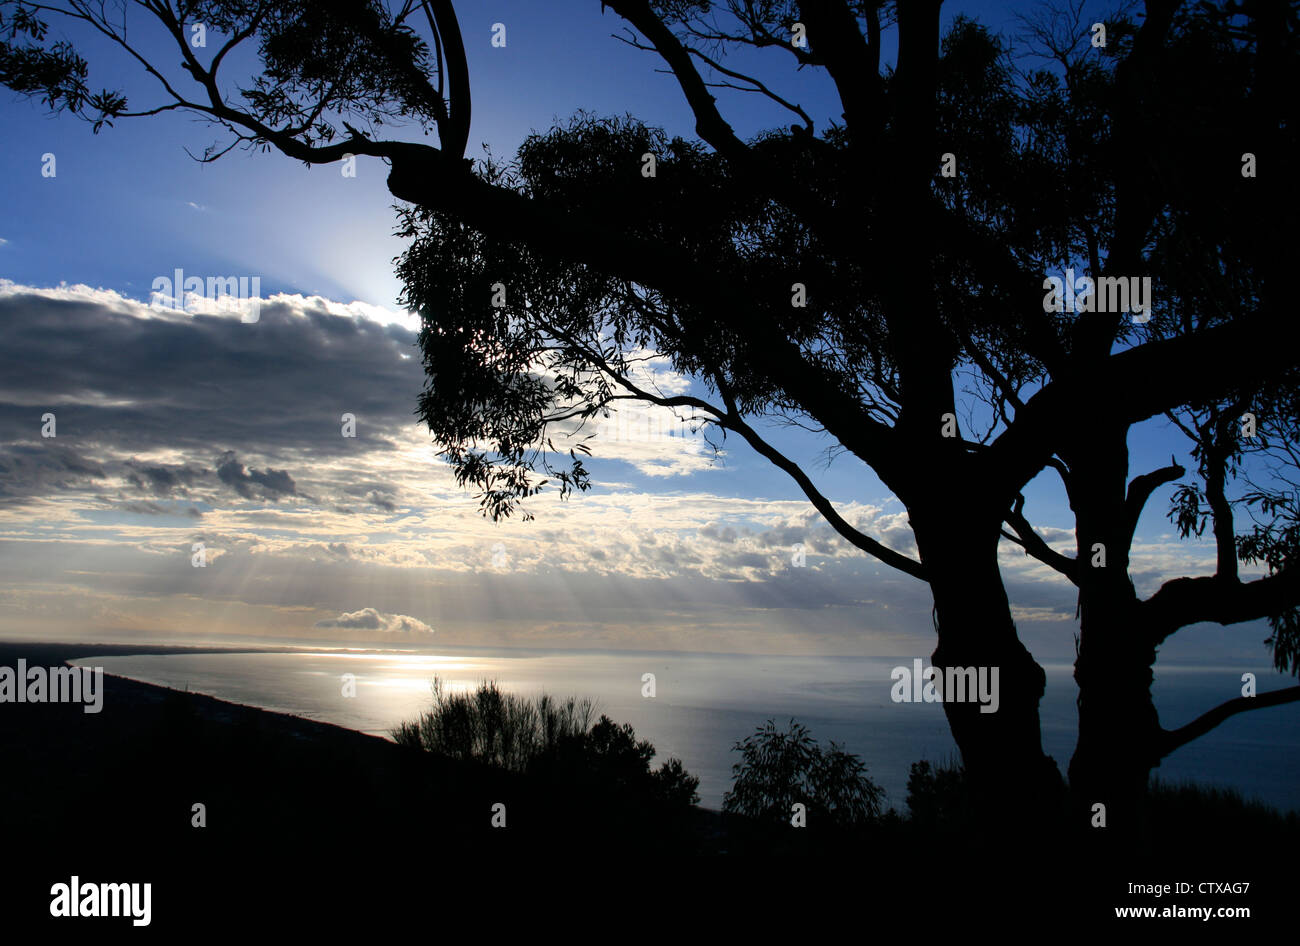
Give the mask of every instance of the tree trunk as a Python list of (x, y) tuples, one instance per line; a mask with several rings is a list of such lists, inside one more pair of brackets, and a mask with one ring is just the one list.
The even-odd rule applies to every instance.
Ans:
[(939, 643), (931, 658), (937, 668), (997, 668), (997, 710), (992, 713), (975, 701), (955, 702), (945, 694), (944, 710), (961, 755), (983, 831), (1005, 840), (1007, 833), (1039, 836), (1055, 830), (1061, 814), (1064, 787), (1055, 761), (1043, 753), (1038, 707), (1045, 688), (1045, 674), (1018, 638), (997, 561), (998, 516), (972, 523), (969, 511), (950, 510), (925, 518), (911, 517), (921, 555), (929, 571)]
[(1084, 616), (1075, 671), (1079, 717), (1078, 742), (1069, 766), (1073, 822), (1088, 834), (1091, 847), (1124, 855), (1148, 847), (1145, 804), (1150, 773), (1159, 761), (1155, 754), (1160, 725), (1151, 696), (1155, 648), (1143, 642), (1143, 631), (1130, 616), (1135, 608), (1124, 602), (1091, 600), (1083, 604)]
[(1075, 513), (1078, 545), (1080, 634), (1075, 672), (1079, 718), (1078, 742), (1069, 767), (1072, 826), (1087, 836), (1090, 848), (1122, 856), (1146, 847), (1145, 805), (1150, 770), (1159, 763), (1155, 753), (1161, 726), (1151, 698), (1155, 649), (1137, 617), (1138, 599), (1129, 574), (1129, 558), (1132, 536), (1141, 503), (1131, 503), (1127, 488), (1128, 458), (1125, 430), (1094, 430), (1070, 461), (1071, 503)]

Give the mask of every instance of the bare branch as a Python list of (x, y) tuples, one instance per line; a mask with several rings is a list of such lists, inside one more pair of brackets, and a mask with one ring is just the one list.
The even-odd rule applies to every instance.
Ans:
[(690, 54), (685, 46), (653, 11), (646, 0), (606, 0), (606, 5), (630, 23), (648, 39), (673, 72), (696, 119), (696, 133), (720, 153), (738, 164), (747, 164), (753, 159), (750, 150), (736, 135), (717, 108), (715, 100), (691, 60)]
[(1154, 491), (1161, 486), (1182, 476), (1185, 472), (1183, 467), (1173, 462), (1171, 457), (1171, 465), (1135, 477), (1128, 485), (1125, 506), (1126, 529), (1125, 537), (1131, 542), (1143, 509)]
[(1253, 581), (1225, 580), (1215, 576), (1175, 579), (1165, 583), (1152, 597), (1139, 604), (1139, 614), (1148, 628), (1153, 643), (1158, 644), (1183, 627), (1199, 622), (1211, 622), (1227, 625), (1269, 617), (1300, 604), (1300, 565), (1294, 565)]
[(1202, 715), (1190, 723), (1175, 730), (1163, 730), (1158, 743), (1158, 758), (1163, 759), (1180, 747), (1198, 738), (1213, 729), (1232, 716), (1246, 711), (1282, 705), (1300, 700), (1300, 686), (1294, 686), (1249, 697), (1240, 697), (1227, 701)]
[(727, 418), (723, 426), (738, 433), (761, 455), (792, 477), (815, 507), (838, 533), (855, 546), (867, 552), (886, 564), (924, 581), (928, 580), (927, 571), (922, 563), (889, 548), (878, 541), (860, 532), (845, 520), (800, 467), (769, 444), (738, 416), (733, 414)]
[(445, 152), (455, 158), (463, 158), (467, 147), (471, 121), (471, 98), (468, 66), (460, 28), (451, 0), (423, 0), (422, 5), (437, 45), (437, 55), (439, 66), (439, 81), (438, 98), (442, 98), (442, 63), (445, 50), (449, 96), (447, 125), (439, 121), (439, 144)]
[(1078, 584), (1078, 564), (1077, 560), (1054, 550), (1047, 543), (1034, 529), (1023, 513), (1024, 497), (1020, 494), (1012, 510), (1005, 514), (1004, 519), (1017, 532), (1015, 537), (1003, 531), (1002, 535), (1024, 548), (1026, 554), (1049, 566), (1069, 579), (1073, 583)]

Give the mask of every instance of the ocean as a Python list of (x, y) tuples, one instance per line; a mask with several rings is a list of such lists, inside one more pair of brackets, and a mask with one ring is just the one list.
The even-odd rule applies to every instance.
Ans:
[[(438, 653), (313, 652), (104, 657), (75, 662), (144, 682), (196, 692), (384, 736), (400, 721), (414, 718), (430, 704), (430, 680), (437, 674), (448, 689), (471, 688), (488, 679), (515, 693), (587, 697), (616, 722), (629, 724), (657, 748), (656, 763), (675, 755), (700, 779), (701, 805), (719, 809), (739, 754), (732, 747), (771, 718), (781, 725), (793, 717), (824, 744), (832, 740), (864, 759), (868, 775), (887, 790), (886, 803), (904, 811), (909, 764), (924, 758), (937, 763), (958, 757), (940, 703), (894, 703), (890, 697), (892, 669), (912, 666), (912, 658), (794, 657), (689, 654), (620, 654), (561, 651), (472, 651), (448, 648)], [(1167, 758), (1156, 773), (1165, 780), (1235, 788), (1246, 796), (1283, 809), (1300, 809), (1300, 703), (1242, 713)], [(1176, 728), (1225, 700), (1240, 695), (1240, 668), (1157, 665), (1155, 700), (1165, 728)], [(1048, 687), (1041, 709), (1043, 745), (1065, 771), (1074, 744), (1077, 716), (1071, 666), (1047, 665)], [(1287, 678), (1259, 673), (1260, 692), (1287, 685)], [(642, 697), (643, 674), (655, 674), (656, 696)], [(344, 674), (355, 676), (355, 696), (344, 696)]]

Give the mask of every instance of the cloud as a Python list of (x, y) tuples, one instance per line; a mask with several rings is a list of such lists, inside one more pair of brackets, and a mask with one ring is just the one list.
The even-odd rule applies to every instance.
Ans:
[(57, 491), (93, 487), (107, 478), (103, 464), (66, 445), (48, 441), (41, 446), (34, 443), (0, 444), (0, 504), (23, 502)]
[(112, 504), (113, 508), (123, 511), (155, 516), (170, 515), (181, 515), (197, 519), (202, 517), (203, 513), (196, 508), (192, 507), (178, 509), (164, 506), (156, 502), (150, 501), (130, 501)]
[(184, 466), (150, 465), (143, 464), (133, 459), (126, 461), (125, 465), (130, 472), (126, 473), (126, 479), (142, 492), (148, 492), (157, 497), (170, 497), (174, 495), (186, 495), (190, 486), (211, 471), (196, 467)]
[[(473, 493), (460, 487), (411, 413), (425, 381), (413, 326), (376, 309), (299, 296), (264, 299), (259, 323), (241, 323), (238, 316), (158, 310), (108, 291), (75, 286), (35, 290), (0, 281), (0, 558), (0, 632), (75, 634), (222, 627), (265, 637), (303, 639), (316, 626), (339, 636), (400, 635), (415, 641), (436, 625), (441, 643), (487, 646), (577, 646), (766, 652), (880, 653), (909, 635), (911, 649), (932, 645), (931, 599), (924, 584), (877, 564), (834, 532), (792, 486), (776, 499), (754, 494), (772, 480), (746, 476), (749, 458), (740, 447), (728, 472), (720, 473), (703, 438), (625, 414), (591, 462), (595, 487), (562, 503), (552, 489), (530, 501), (534, 522), (486, 520)], [(1076, 591), (1061, 577), (1004, 542), (1002, 571), (1023, 627), (1039, 626), (1061, 654), (1071, 654)], [(1212, 572), (1213, 550), (1164, 537), (1134, 549), (1135, 581), (1144, 595), (1163, 577)], [(906, 515), (897, 503), (837, 500), (842, 516), (903, 554), (917, 554)], [(641, 471), (634, 483), (612, 483), (606, 457)], [(1040, 529), (1054, 547), (1073, 555), (1072, 531)], [(656, 385), (680, 393), (684, 380), (657, 366)], [(191, 568), (191, 545), (202, 540), (208, 551), (208, 567)], [(41, 438), (41, 414), (57, 414), (57, 438)], [(342, 437), (341, 414), (355, 414), (357, 437)], [(802, 567), (791, 556), (796, 544), (805, 546)]]
[(298, 495), (294, 481), (287, 471), (268, 468), (262, 471), (254, 469), (246, 470), (232, 451), (226, 451), (216, 469), (217, 477), (244, 498), (252, 498), (258, 493), (265, 497), (274, 501), (281, 497)]
[[(305, 450), (339, 453), (341, 447), (366, 450), (391, 447), (387, 432), (412, 425), (411, 411), (424, 380), (421, 362), (400, 357), (415, 351), (415, 332), (332, 309), (321, 300), (278, 296), (262, 302), (259, 322), (243, 324), (236, 315), (196, 314), (156, 308), (100, 290), (29, 290), (0, 282), (0, 322), (7, 342), (0, 350), (0, 442), (28, 440), (36, 434), (43, 411), (56, 413), (59, 437), (75, 438), (81, 448), (106, 447), (130, 455), (163, 447), (205, 457), (234, 448), (241, 455), (274, 456)], [(358, 417), (357, 437), (345, 443), (339, 421), (345, 411)]]
[(418, 634), (431, 635), (435, 632), (428, 624), (407, 615), (382, 613), (373, 608), (368, 607), (357, 611), (343, 613), (337, 618), (318, 621), (315, 626), (319, 628), (332, 628), (368, 631), (375, 631), (383, 633), (414, 635)]

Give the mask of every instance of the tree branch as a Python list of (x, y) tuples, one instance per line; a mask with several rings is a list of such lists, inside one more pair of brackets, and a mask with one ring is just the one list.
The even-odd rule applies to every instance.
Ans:
[(444, 52), (446, 57), (448, 85), (448, 117), (445, 127), (439, 122), (439, 140), (441, 148), (448, 154), (457, 158), (463, 158), (467, 148), (471, 119), (471, 100), (469, 74), (463, 39), (451, 0), (425, 0), (421, 4), (438, 45), (440, 63)]
[[(1159, 207), (1161, 198), (1151, 179), (1154, 175), (1149, 159), (1144, 155), (1132, 160), (1116, 162), (1113, 235), (1108, 248), (1105, 274), (1094, 271), (1095, 275), (1135, 276), (1142, 262), (1142, 248)], [(1123, 141), (1141, 134), (1145, 122), (1141, 112), (1144, 101), (1143, 90), (1149, 87), (1181, 0), (1145, 0), (1146, 16), (1134, 40), (1132, 53), (1116, 66), (1114, 119), (1116, 140)], [(1125, 314), (1094, 311), (1080, 317), (1073, 326), (1074, 351), (1088, 359), (1104, 359), (1110, 350), (1120, 321)]]
[(722, 426), (738, 433), (761, 455), (792, 477), (814, 506), (837, 532), (854, 546), (867, 552), (886, 564), (923, 581), (928, 581), (927, 570), (922, 563), (891, 549), (856, 529), (845, 520), (800, 467), (769, 444), (736, 414), (728, 415)]
[(1060, 447), (1061, 433), (1098, 423), (1132, 425), (1182, 404), (1208, 400), (1266, 373), (1292, 367), (1295, 353), (1286, 345), (1260, 345), (1261, 339), (1277, 337), (1284, 330), (1273, 311), (1265, 309), (1237, 317), (1233, 322), (1186, 335), (1145, 343), (1109, 356), (1088, 373), (1070, 372), (1047, 383), (1018, 412), (1013, 425), (996, 439), (991, 447), (1001, 475), (1012, 489), (1020, 487), (1045, 466), (1046, 459)]
[(665, 407), (689, 407), (706, 412), (713, 416), (707, 419), (724, 429), (738, 433), (757, 452), (793, 478), (814, 506), (838, 533), (856, 547), (867, 552), (884, 563), (921, 580), (927, 580), (923, 564), (888, 547), (849, 524), (798, 465), (774, 448), (743, 420), (732, 398), (727, 394), (722, 379), (717, 379), (726, 405), (725, 411), (697, 397), (686, 395), (663, 396), (644, 389), (607, 364), (602, 357), (585, 346), (578, 344), (587, 360), (639, 400)]
[(1129, 483), (1125, 503), (1125, 537), (1131, 543), (1142, 511), (1154, 491), (1161, 486), (1176, 479), (1184, 474), (1185, 470), (1182, 466), (1171, 461), (1171, 465), (1137, 476)]
[(1292, 565), (1266, 577), (1243, 583), (1238, 580), (1227, 580), (1214, 576), (1175, 579), (1165, 583), (1152, 597), (1139, 604), (1139, 616), (1149, 629), (1152, 643), (1158, 645), (1182, 627), (1199, 622), (1210, 622), (1227, 625), (1269, 617), (1300, 604), (1300, 565)]
[(800, 213), (811, 228), (826, 233), (834, 233), (842, 239), (845, 234), (857, 235), (856, 220), (853, 226), (845, 225), (844, 216), (816, 197), (813, 190), (790, 178), (789, 174), (765, 161), (738, 137), (718, 109), (716, 101), (692, 60), (692, 53), (651, 8), (648, 0), (604, 0), (604, 3), (643, 34), (672, 71), (696, 120), (696, 134), (732, 164), (738, 175), (757, 191), (776, 194), (786, 205)]
[(800, 15), (809, 32), (815, 58), (824, 64), (837, 89), (846, 122), (850, 130), (860, 133), (877, 130), (882, 126), (884, 117), (880, 110), (882, 94), (879, 70), (879, 47), (870, 45), (863, 36), (855, 15), (843, 0), (802, 0), (799, 4)]
[(1076, 559), (1067, 556), (1052, 549), (1042, 537), (1038, 535), (1023, 513), (1024, 497), (1020, 495), (1012, 509), (1004, 515), (1004, 520), (1014, 528), (1018, 537), (1011, 536), (1004, 532), (1003, 535), (1022, 546), (1028, 555), (1049, 566), (1069, 579), (1073, 583), (1078, 584), (1078, 563)]
[(1227, 466), (1235, 448), (1233, 429), (1238, 417), (1249, 401), (1245, 398), (1231, 400), (1207, 425), (1202, 449), (1207, 500), (1211, 510), (1217, 554), (1216, 576), (1226, 579), (1236, 579), (1238, 575), (1238, 561), (1234, 517), (1231, 503), (1226, 494)]
[(684, 45), (652, 10), (647, 0), (605, 0), (605, 4), (630, 23), (646, 37), (673, 72), (696, 119), (696, 134), (730, 160), (741, 165), (748, 164), (752, 158), (750, 150), (738, 137), (719, 112), (715, 100), (691, 60), (690, 54)]
[(1180, 747), (1202, 736), (1232, 716), (1245, 711), (1282, 705), (1300, 700), (1300, 686), (1294, 686), (1250, 697), (1243, 696), (1228, 701), (1207, 712), (1190, 723), (1175, 730), (1163, 730), (1158, 742), (1158, 758), (1163, 759)]

